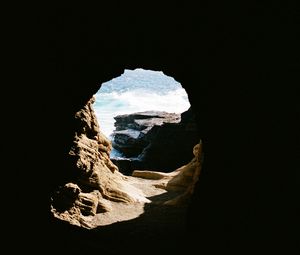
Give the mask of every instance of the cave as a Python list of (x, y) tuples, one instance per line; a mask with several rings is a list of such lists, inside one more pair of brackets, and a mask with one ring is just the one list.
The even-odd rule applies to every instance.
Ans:
[[(20, 123), (15, 118), (16, 111), (9, 112), (7, 127), (12, 134), (8, 151), (11, 170), (6, 178), (12, 185), (7, 198), (8, 225), (7, 232), (12, 241), (22, 245), (9, 246), (10, 251), (21, 246), (23, 250), (38, 251), (45, 249), (53, 253), (68, 252), (99, 252), (100, 247), (107, 254), (115, 254), (108, 246), (118, 247), (123, 253), (139, 254), (144, 251), (150, 254), (160, 251), (176, 254), (189, 251), (249, 251), (266, 250), (293, 249), (296, 240), (298, 193), (299, 179), (295, 173), (298, 167), (299, 153), (299, 103), (297, 90), (299, 63), (297, 58), (299, 51), (299, 42), (294, 31), (297, 7), (254, 4), (242, 6), (224, 5), (219, 7), (202, 4), (198, 7), (188, 6), (175, 8), (170, 11), (147, 8), (141, 13), (102, 6), (98, 9), (73, 7), (63, 8), (49, 8), (36, 12), (29, 10), (18, 22), (18, 29), (22, 28), (16, 39), (22, 45), (13, 49), (20, 60), (20, 74), (14, 69), (13, 81), (16, 85), (2, 95), (10, 100), (4, 109), (14, 100), (14, 105), (22, 109), (22, 137), (20, 137)], [(99, 88), (99, 84), (121, 75), (125, 68), (159, 70), (179, 81), (187, 92), (199, 129), (204, 156), (201, 172), (187, 210), (185, 232), (174, 239), (173, 229), (167, 229), (162, 233), (145, 232), (143, 238), (137, 237), (133, 240), (122, 240), (119, 227), (113, 227), (107, 231), (89, 231), (54, 220), (49, 209), (53, 190), (75, 178), (72, 160), (66, 160), (76, 131), (80, 126), (74, 115), (83, 109)], [(148, 236), (151, 244), (138, 248), (140, 240)], [(26, 19), (31, 15), (39, 22), (28, 24)]]
[[(101, 84), (102, 92), (92, 96), (73, 116), (74, 125), (73, 138), (69, 147), (69, 151), (65, 156), (65, 170), (69, 169), (69, 176), (58, 187), (54, 188), (51, 198), (51, 206), (52, 220), (78, 227), (82, 231), (89, 231), (95, 234), (95, 238), (101, 236), (102, 240), (111, 239), (111, 235), (103, 236), (115, 229), (119, 232), (119, 236), (114, 238), (117, 243), (126, 239), (123, 249), (130, 249), (130, 239), (139, 238), (139, 245), (145, 246), (152, 240), (156, 242), (159, 247), (169, 239), (182, 239), (185, 233), (187, 209), (189, 205), (201, 172), (203, 158), (202, 145), (194, 114), (188, 101), (188, 97), (181, 85), (172, 78), (166, 76), (161, 72), (157, 72), (141, 69), (130, 70), (124, 71), (124, 77), (115, 78), (109, 83)], [(105, 247), (102, 243), (102, 249), (109, 250), (114, 253), (120, 253), (120, 247)], [(162, 107), (179, 111), (178, 113), (162, 111)], [(131, 111), (138, 111), (111, 117), (118, 112), (126, 112)], [(112, 157), (114, 148), (122, 157)], [(172, 106), (170, 101), (167, 108), (166, 103), (170, 98), (175, 100)], [(114, 129), (111, 124), (115, 118)], [(141, 105), (148, 100), (148, 105)], [(150, 104), (151, 100), (155, 102)]]

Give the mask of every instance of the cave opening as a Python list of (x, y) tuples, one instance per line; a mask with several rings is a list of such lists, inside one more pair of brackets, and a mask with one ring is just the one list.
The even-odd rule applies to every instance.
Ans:
[(100, 92), (91, 97), (81, 109), (75, 113), (75, 130), (72, 145), (68, 154), (69, 169), (74, 172), (72, 179), (58, 190), (53, 198), (51, 210), (54, 216), (59, 219), (84, 228), (93, 229), (98, 229), (102, 232), (109, 231), (114, 223), (124, 222), (119, 227), (124, 230), (124, 234), (135, 225), (141, 235), (151, 229), (155, 232), (167, 229), (174, 233), (184, 231), (186, 210), (200, 174), (202, 163), (202, 145), (194, 115), (186, 91), (175, 79), (160, 72), (138, 68), (134, 70), (125, 70), (121, 76), (101, 84)]
[(95, 95), (95, 101), (93, 105), (101, 131), (112, 143), (112, 149), (110, 153), (110, 158), (123, 174), (131, 175), (134, 169), (169, 172), (189, 162), (193, 156), (192, 149), (199, 141), (197, 126), (192, 111), (187, 93), (180, 83), (170, 76), (165, 75), (162, 71), (154, 71), (137, 68), (133, 70), (125, 69), (122, 75), (102, 84), (100, 89)]

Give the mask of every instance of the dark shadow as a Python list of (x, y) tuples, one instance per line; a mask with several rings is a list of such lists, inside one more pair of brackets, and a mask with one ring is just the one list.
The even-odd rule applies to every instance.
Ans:
[(181, 194), (183, 193), (181, 192), (177, 192), (175, 191), (171, 192), (167, 191), (167, 192), (157, 195), (149, 197), (147, 197), (148, 199), (152, 201), (150, 205), (152, 204), (161, 205), (162, 205), (162, 203), (168, 200), (172, 199)]
[[(102, 226), (92, 230), (91, 231), (96, 239), (101, 238), (102, 242), (101, 246), (103, 247), (103, 244), (107, 244), (107, 248), (109, 248), (111, 252), (115, 252), (115, 254), (125, 253), (126, 254), (135, 254), (156, 253), (161, 254), (162, 251), (172, 254), (177, 254), (178, 249), (184, 248), (186, 246), (185, 242), (187, 233), (186, 224), (186, 206), (177, 207), (155, 204), (163, 200), (164, 195), (149, 198), (155, 202), (148, 204), (146, 204), (144, 208), (144, 213), (137, 218), (131, 220), (120, 222), (105, 226)], [(118, 245), (111, 246), (110, 241), (114, 240)], [(138, 252), (136, 247), (142, 247)]]

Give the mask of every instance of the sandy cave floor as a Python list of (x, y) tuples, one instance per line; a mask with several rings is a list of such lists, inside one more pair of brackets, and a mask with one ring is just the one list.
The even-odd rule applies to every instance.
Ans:
[(131, 220), (135, 219), (146, 213), (152, 212), (157, 210), (161, 213), (167, 214), (176, 211), (183, 213), (184, 211), (184, 207), (180, 207), (168, 206), (161, 204), (175, 197), (181, 193), (177, 192), (170, 192), (156, 186), (162, 184), (162, 180), (155, 180), (139, 178), (139, 177), (126, 176), (126, 178), (130, 184), (139, 189), (144, 193), (146, 198), (150, 200), (150, 203), (138, 202), (128, 204), (117, 202), (111, 202), (112, 210), (108, 212), (96, 214), (96, 216), (91, 216), (85, 217), (88, 223), (91, 228), (113, 224), (119, 222)]

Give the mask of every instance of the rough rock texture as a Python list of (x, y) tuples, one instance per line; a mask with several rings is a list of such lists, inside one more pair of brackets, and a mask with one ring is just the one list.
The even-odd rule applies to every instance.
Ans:
[(58, 190), (54, 198), (51, 210), (55, 217), (68, 222), (74, 225), (83, 226), (88, 227), (89, 225), (83, 216), (94, 216), (98, 213), (103, 213), (111, 210), (112, 208), (109, 200), (104, 200), (101, 194), (97, 189), (87, 193), (82, 192), (78, 185), (72, 183), (68, 183), (59, 190)]
[(181, 114), (170, 113), (153, 111), (126, 115), (121, 115), (116, 117), (113, 146), (129, 157), (133, 156), (136, 158), (124, 159), (113, 159), (113, 161), (119, 168), (122, 173), (130, 174), (135, 169), (155, 170), (169, 172), (189, 162), (193, 156), (190, 150), (200, 139), (197, 126), (191, 108)]
[(139, 201), (148, 202), (141, 190), (137, 189), (128, 183), (123, 175), (119, 172), (117, 167), (112, 163), (109, 157), (111, 149), (111, 142), (100, 132), (98, 123), (94, 112), (92, 106), (94, 99), (93, 97), (82, 109), (75, 114), (75, 118), (77, 123), (77, 128), (74, 137), (73, 144), (69, 152), (69, 161), (73, 166), (74, 178), (72, 181), (75, 183), (66, 183), (53, 197), (52, 211), (56, 217), (63, 219), (78, 225), (82, 224), (82, 216), (94, 215), (98, 212), (105, 212), (110, 210), (110, 201), (129, 203)]
[(151, 141), (149, 141), (149, 132), (153, 127), (162, 126), (166, 123), (178, 123), (180, 120), (180, 114), (170, 113), (159, 111), (145, 111), (131, 114), (119, 115), (114, 117), (115, 121), (115, 130), (113, 133), (113, 147), (120, 151), (126, 157), (138, 157), (142, 152), (145, 147), (148, 146)]

